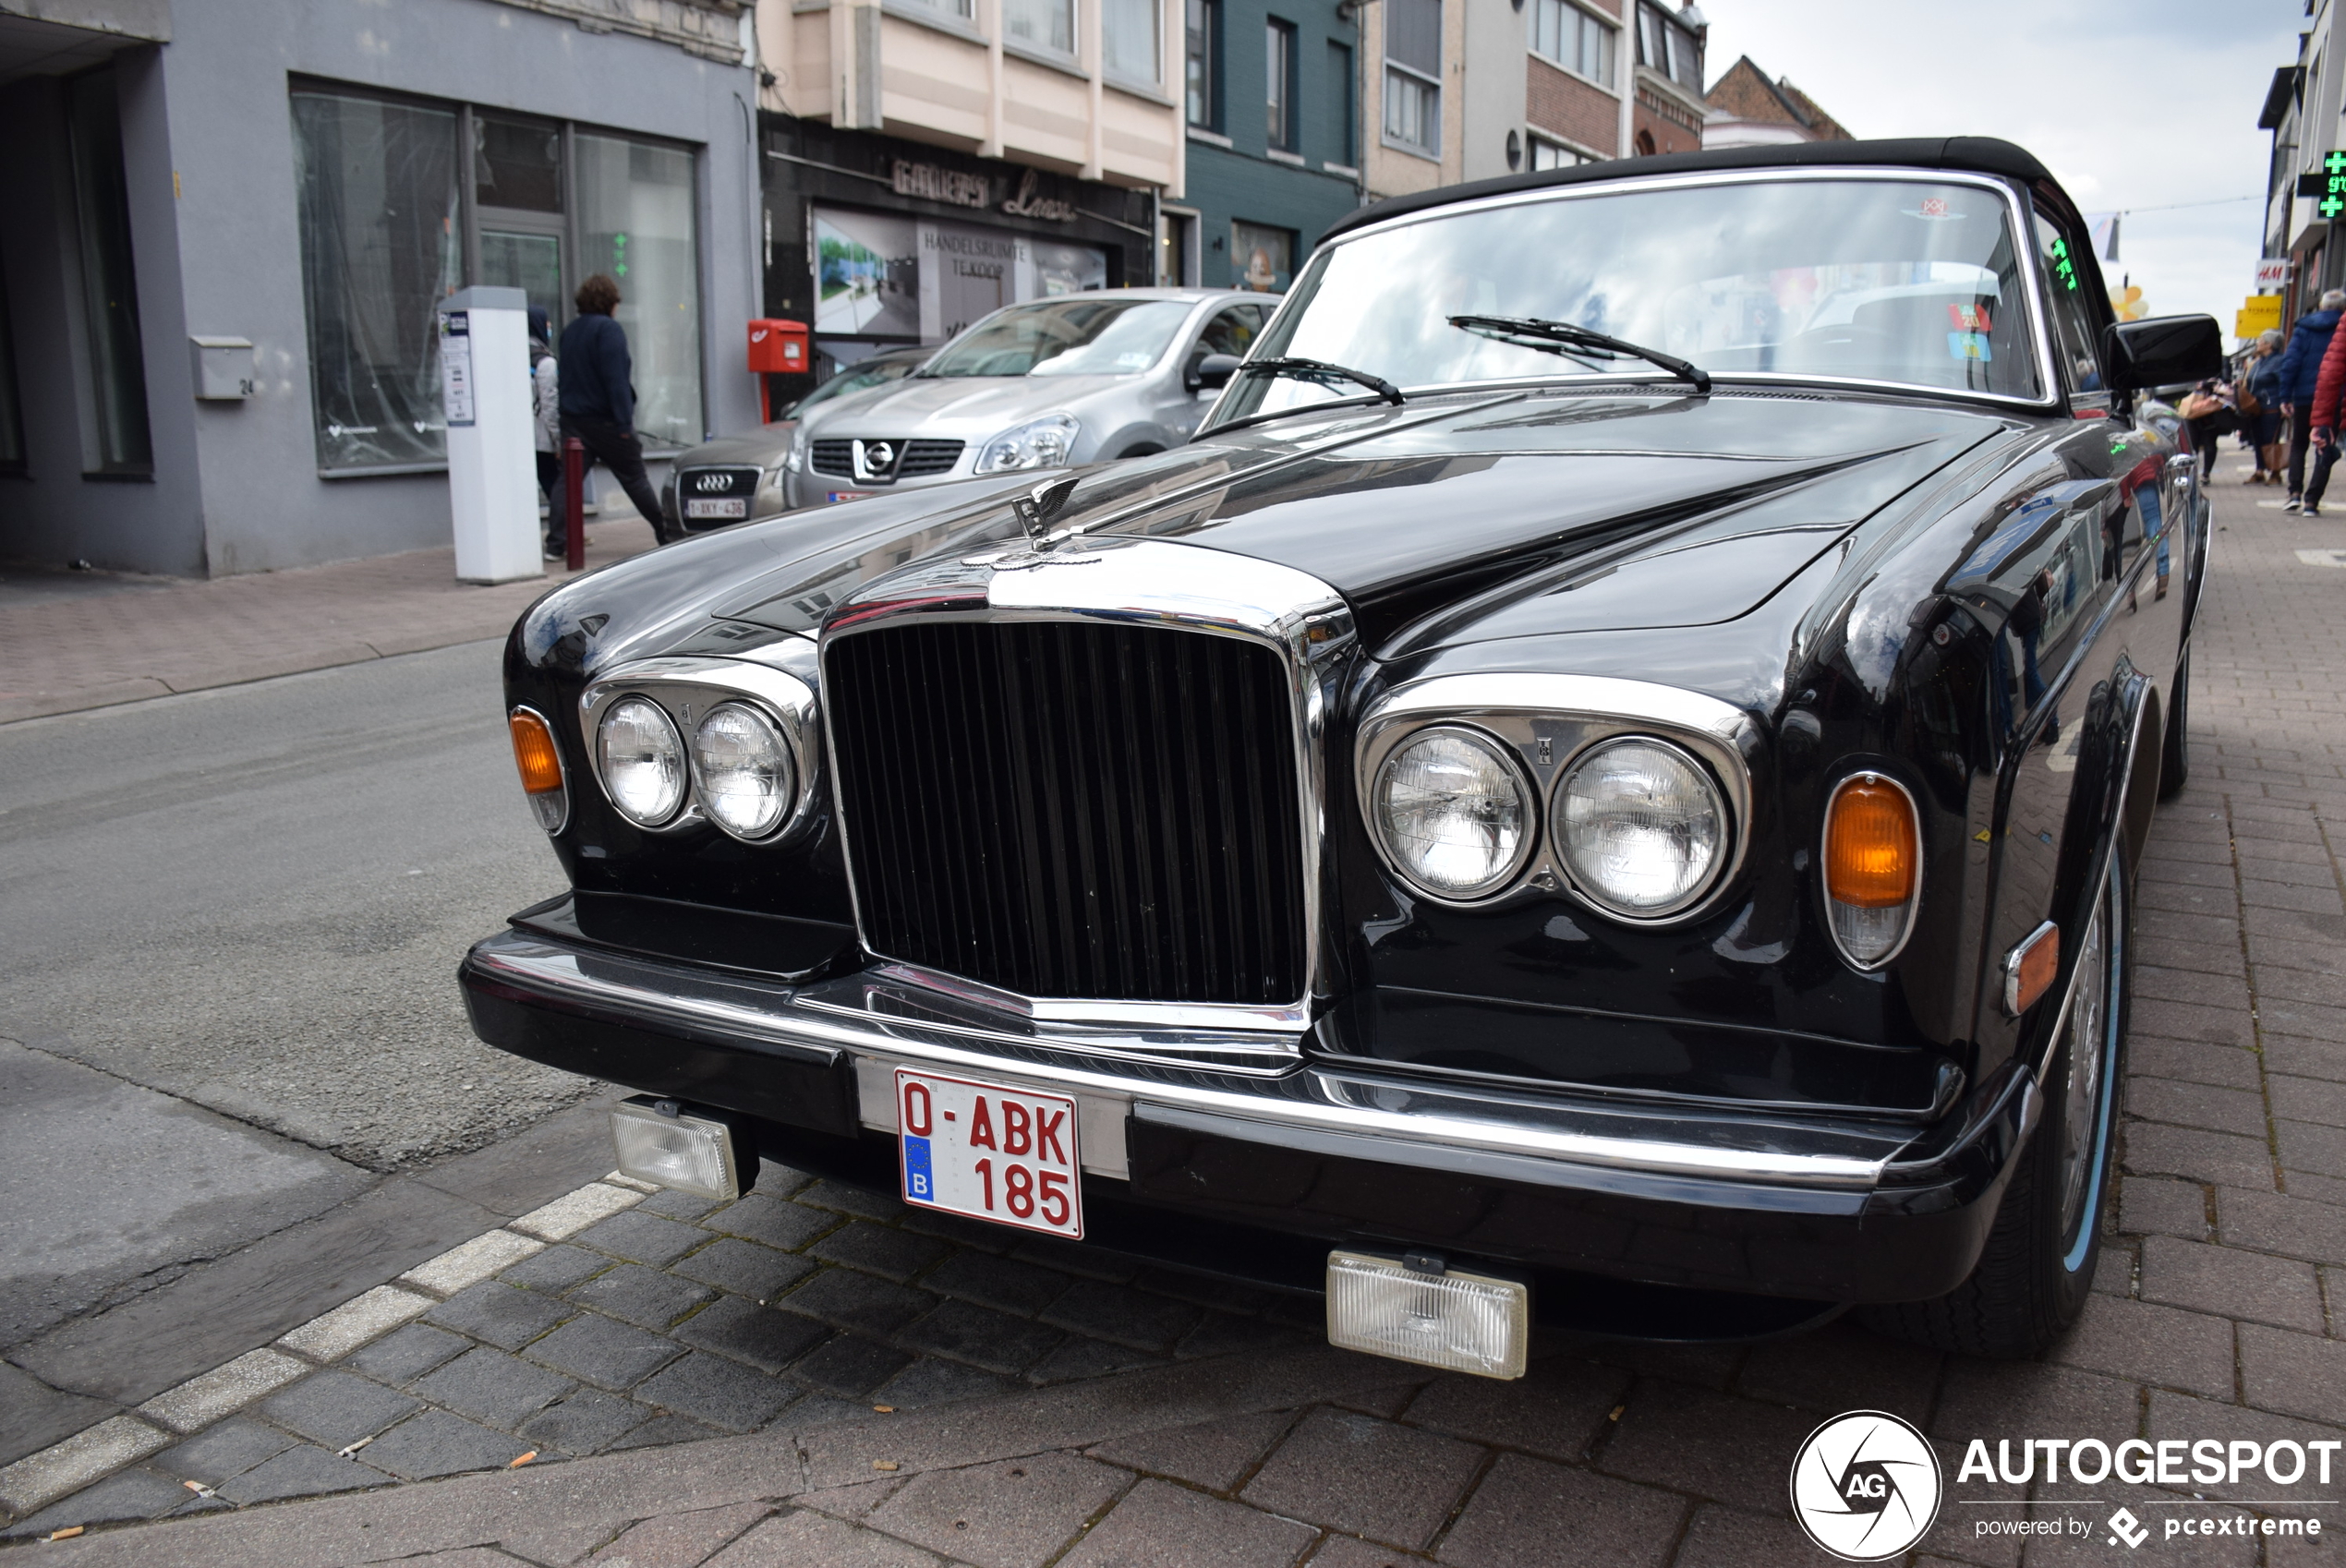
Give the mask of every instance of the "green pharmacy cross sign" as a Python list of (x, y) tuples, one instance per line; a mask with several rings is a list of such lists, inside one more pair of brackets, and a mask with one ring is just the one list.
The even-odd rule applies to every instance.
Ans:
[(627, 274), (626, 247), (629, 239), (623, 232), (613, 235), (613, 258), (612, 270), (614, 277), (624, 278)]
[(2064, 285), (2067, 291), (2075, 292), (2079, 284), (2074, 266), (2065, 241), (2057, 237), (2051, 243), (2050, 253), (2053, 262), (2052, 271)]
[(2346, 212), (2346, 151), (2331, 151), (2325, 154), (2323, 161), (2323, 175), (2324, 190), (2317, 202), (2317, 211), (2324, 219), (2333, 220)]

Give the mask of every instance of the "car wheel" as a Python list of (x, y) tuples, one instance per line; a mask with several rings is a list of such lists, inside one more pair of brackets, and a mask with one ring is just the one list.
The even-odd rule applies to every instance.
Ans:
[(1979, 1261), (1970, 1277), (1953, 1293), (1934, 1300), (1867, 1309), (1863, 1317), (1875, 1329), (1952, 1352), (1995, 1358), (2023, 1358), (2048, 1348), (2074, 1322), (2088, 1297), (2098, 1257), (2103, 1218), (2110, 1204), (2115, 1113), (2131, 986), (2128, 899), (2123, 863), (2114, 864), (2079, 948), (2075, 994), (2042, 1084), (2044, 1109), (2006, 1191)]
[(2158, 791), (2159, 800), (2170, 800), (2180, 794), (2189, 780), (2188, 729), (2191, 653), (2187, 647), (2176, 671), (2170, 696), (2167, 723), (2162, 736), (2161, 768)]

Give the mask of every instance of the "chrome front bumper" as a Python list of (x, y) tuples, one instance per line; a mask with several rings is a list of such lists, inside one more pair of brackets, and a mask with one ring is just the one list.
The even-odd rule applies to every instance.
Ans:
[(1075, 1095), (1086, 1169), (1123, 1178), (1127, 1119), (1209, 1137), (1495, 1181), (1699, 1206), (1856, 1217), (1916, 1134), (1915, 1128), (1513, 1093), (1296, 1061), (1292, 1036), (1105, 1030), (1005, 1018), (880, 969), (799, 988), (562, 943), (515, 929), (479, 942), (465, 961), (466, 984), (540, 1007), (699, 1041), (732, 1041), (853, 1071), (861, 1125), (893, 1131), (889, 1075), (899, 1064), (951, 1068), (1010, 1085)]

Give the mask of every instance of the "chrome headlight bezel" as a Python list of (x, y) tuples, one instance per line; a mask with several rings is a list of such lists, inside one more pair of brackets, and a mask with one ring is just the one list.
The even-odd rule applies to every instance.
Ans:
[[(687, 744), (687, 758), (691, 768), (693, 798), (704, 815), (721, 831), (744, 843), (763, 843), (780, 832), (796, 812), (799, 795), (797, 758), (783, 727), (760, 705), (738, 698), (713, 703), (701, 712)], [(781, 802), (770, 821), (748, 831), (733, 823), (715, 805), (703, 739), (712, 722), (723, 714), (739, 713), (769, 733), (780, 753), (784, 786)]]
[[(1540, 843), (1541, 794), (1506, 742), (1472, 726), (1456, 723), (1435, 723), (1414, 727), (1385, 750), (1372, 778), (1369, 792), (1364, 798), (1371, 832), (1388, 864), (1415, 889), (1430, 898), (1455, 904), (1476, 904), (1516, 882)], [(1519, 819), (1519, 838), (1505, 863), (1479, 883), (1466, 887), (1438, 887), (1430, 884), (1395, 844), (1389, 814), (1390, 770), (1412, 746), (1436, 738), (1460, 742), (1493, 763), (1515, 790)]]
[[(1747, 850), (1753, 796), (1750, 764), (1762, 741), (1757, 721), (1729, 703), (1681, 688), (1622, 678), (1523, 672), (1493, 672), (1431, 678), (1387, 691), (1364, 709), (1356, 734), (1354, 784), (1364, 828), (1381, 861), (1414, 896), (1448, 908), (1484, 910), (1534, 899), (1563, 896), (1611, 924), (1644, 928), (1683, 925), (1714, 910), (1739, 878)], [(1594, 749), (1634, 736), (1668, 745), (1697, 761), (1723, 802), (1724, 840), (1712, 874), (1698, 893), (1663, 912), (1625, 911), (1577, 884), (1561, 854), (1553, 822), (1562, 781)], [(1425, 890), (1392, 860), (1373, 818), (1375, 780), (1385, 759), (1414, 735), (1436, 727), (1464, 727), (1496, 739), (1531, 783), (1537, 812), (1537, 838), (1511, 881), (1464, 899)]]
[[(1704, 902), (1719, 881), (1734, 834), (1726, 799), (1711, 769), (1683, 745), (1640, 730), (1610, 735), (1582, 746), (1558, 772), (1548, 801), (1548, 826), (1556, 862), (1576, 894), (1617, 920), (1639, 923), (1666, 922)], [(1717, 843), (1704, 874), (1684, 893), (1665, 902), (1648, 906), (1630, 905), (1602, 888), (1584, 865), (1577, 863), (1566, 842), (1565, 820), (1572, 780), (1606, 754), (1632, 746), (1649, 747), (1687, 769), (1710, 800), (1711, 812), (1717, 823)]]
[[(671, 835), (710, 826), (741, 842), (767, 848), (795, 839), (817, 813), (825, 786), (813, 642), (793, 638), (759, 651), (762, 663), (738, 658), (674, 657), (644, 659), (605, 671), (581, 693), (579, 714), (599, 784), (615, 810), (621, 809), (601, 772), (600, 749), (592, 742), (606, 711), (629, 697), (643, 698), (660, 709), (677, 732), (689, 777), (683, 808), (659, 826), (635, 825), (647, 834)], [(777, 730), (788, 752), (794, 779), (794, 797), (775, 827), (753, 838), (737, 833), (707, 809), (693, 741), (709, 712), (730, 704), (746, 708)]]

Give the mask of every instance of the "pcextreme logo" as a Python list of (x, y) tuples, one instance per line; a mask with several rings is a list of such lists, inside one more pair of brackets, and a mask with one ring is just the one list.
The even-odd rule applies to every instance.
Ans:
[(1932, 1526), (1941, 1507), (1943, 1481), (1937, 1455), (1917, 1429), (1900, 1417), (1878, 1411), (1856, 1411), (1838, 1416), (1817, 1428), (1802, 1445), (1793, 1464), (1790, 1484), (1794, 1517), (1821, 1550), (1849, 1562), (1869, 1562), (1897, 1556), (1914, 1546)]

